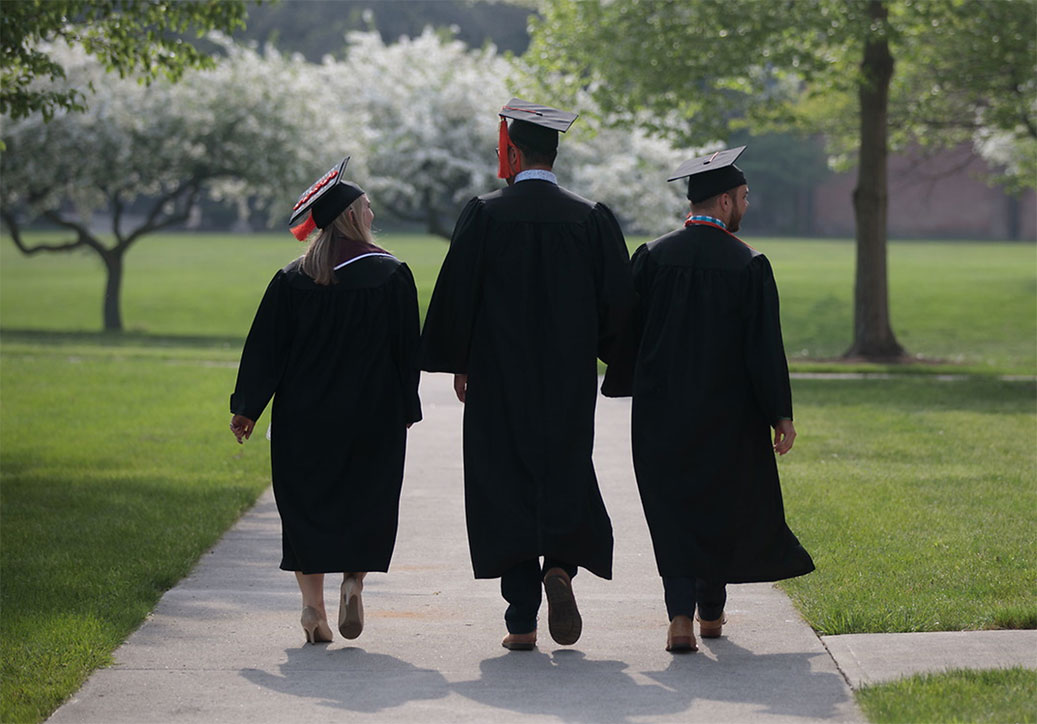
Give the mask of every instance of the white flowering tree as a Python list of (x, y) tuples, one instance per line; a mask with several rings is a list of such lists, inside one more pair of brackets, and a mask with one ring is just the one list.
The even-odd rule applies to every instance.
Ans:
[[(226, 200), (251, 198), (260, 208), (293, 197), (327, 164), (328, 120), (313, 103), (319, 96), (319, 77), (302, 59), (226, 45), (228, 55), (212, 70), (189, 72), (176, 84), (161, 79), (147, 86), (105, 74), (100, 64), (78, 48), (58, 47), (51, 49), (66, 70), (66, 82), (75, 88), (95, 88), (84, 113), (57, 112), (48, 123), (38, 112), (16, 121), (4, 118), (3, 139), (8, 148), (0, 157), (3, 182), (0, 214), (17, 247), (25, 254), (88, 249), (100, 256), (107, 273), (102, 317), (106, 331), (123, 329), (120, 300), (125, 253), (148, 234), (186, 221), (204, 196)], [(30, 244), (21, 232), (25, 223), (37, 218), (61, 228), (60, 240)], [(88, 222), (98, 210), (112, 219), (109, 234), (96, 234)]]
[[(427, 232), (448, 238), (457, 215), (466, 200), (500, 186), (495, 155), (500, 108), (512, 95), (550, 103), (536, 84), (517, 60), (498, 54), (493, 46), (468, 50), (463, 43), (428, 29), (420, 36), (386, 45), (377, 32), (351, 32), (345, 60), (324, 59), (324, 80), (347, 124), (339, 129), (339, 145), (357, 152), (351, 170), (374, 198), (375, 205), (399, 219), (423, 224)], [(593, 100), (585, 94), (576, 109), (583, 117), (562, 138), (556, 169), (563, 183), (577, 193), (609, 205), (628, 230), (654, 234), (674, 227), (687, 203), (679, 189), (665, 183), (666, 174), (692, 153), (674, 149), (668, 142), (637, 131), (604, 127), (590, 111)]]
[(363, 152), (355, 171), (377, 206), (399, 219), (423, 224), (427, 232), (448, 238), (457, 214), (466, 199), (494, 188), (496, 182), (496, 113), (511, 94), (507, 81), (512, 65), (491, 46), (469, 51), (463, 43), (427, 29), (420, 36), (386, 45), (377, 32), (356, 32), (348, 34), (348, 52), (345, 61), (324, 60), (325, 81), (348, 124), (340, 129), (340, 145)]
[(666, 178), (684, 160), (705, 151), (698, 149), (678, 149), (662, 138), (650, 136), (638, 127), (631, 129), (603, 126), (589, 115), (580, 121), (590, 132), (575, 126), (567, 135), (558, 163), (561, 181), (573, 190), (593, 200), (605, 203), (619, 219), (626, 233), (640, 233), (656, 236), (679, 226), (688, 210), (688, 203), (685, 195), (686, 183), (667, 183)]

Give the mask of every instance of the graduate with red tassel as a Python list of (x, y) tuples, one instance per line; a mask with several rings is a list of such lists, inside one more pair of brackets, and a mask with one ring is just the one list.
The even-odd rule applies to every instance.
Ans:
[(573, 591), (573, 578), (580, 567), (607, 579), (612, 573), (612, 529), (598, 486), (591, 457), (598, 380), (596, 358), (608, 361), (615, 336), (625, 320), (632, 296), (628, 254), (620, 227), (609, 209), (563, 189), (553, 171), (560, 132), (568, 131), (577, 114), (513, 98), (499, 112), (498, 174), (509, 186), (470, 200), (459, 217), (431, 299), (422, 336), (421, 365), (425, 371), (453, 373), (456, 396), (464, 405), (464, 474), (467, 529), (475, 577), (500, 579), (508, 634), (501, 644), (511, 650), (530, 650), (536, 645), (538, 612), (545, 591), (548, 603), (548, 626), (552, 639), (565, 646), (577, 642), (583, 626)]

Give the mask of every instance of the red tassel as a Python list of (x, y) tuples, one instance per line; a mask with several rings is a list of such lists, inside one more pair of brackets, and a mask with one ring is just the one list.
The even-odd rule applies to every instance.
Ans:
[(316, 225), (310, 212), (306, 217), (304, 221), (289, 230), (299, 242), (305, 241), (310, 234), (316, 227)]
[(498, 177), (502, 179), (510, 178), (516, 175), (516, 171), (512, 169), (509, 160), (508, 149), (513, 146), (508, 134), (507, 119), (501, 118), (499, 134), (498, 151), (499, 166)]

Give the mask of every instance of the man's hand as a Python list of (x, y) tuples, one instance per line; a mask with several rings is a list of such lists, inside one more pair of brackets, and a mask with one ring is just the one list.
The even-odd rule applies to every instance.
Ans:
[(243, 439), (249, 439), (255, 424), (253, 420), (241, 415), (235, 414), (232, 418), (230, 424), (230, 429), (235, 436), (239, 444), (243, 444)]
[(454, 374), (454, 390), (456, 395), (460, 402), (465, 403), (466, 398), (467, 378), (467, 374)]
[(790, 451), (793, 445), (796, 434), (795, 428), (792, 420), (784, 419), (779, 421), (774, 427), (774, 451), (779, 455), (783, 455)]

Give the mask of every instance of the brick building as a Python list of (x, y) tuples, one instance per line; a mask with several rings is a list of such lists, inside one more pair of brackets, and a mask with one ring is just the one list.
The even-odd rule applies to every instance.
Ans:
[[(891, 154), (889, 160), (889, 199), (888, 238), (952, 238), (1037, 241), (1037, 195), (1032, 188), (1017, 196), (1008, 195), (1000, 188), (988, 185), (983, 178), (991, 169), (966, 146), (929, 157), (918, 154)], [(814, 189), (811, 204), (813, 233), (822, 236), (851, 237), (855, 234), (852, 195), (856, 182), (856, 170), (849, 173), (835, 174)]]

